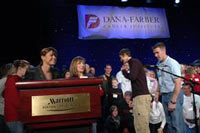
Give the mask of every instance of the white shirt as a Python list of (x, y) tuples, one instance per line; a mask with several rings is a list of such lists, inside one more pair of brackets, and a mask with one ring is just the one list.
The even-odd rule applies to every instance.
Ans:
[(158, 87), (158, 83), (157, 79), (147, 76), (146, 77), (147, 81), (147, 85), (150, 93), (153, 94), (155, 94), (157, 91)]
[(152, 106), (150, 113), (150, 120), (149, 120), (151, 124), (157, 124), (161, 122), (162, 122), (160, 127), (163, 128), (164, 128), (164, 127), (166, 123), (165, 113), (163, 107), (163, 105), (159, 102), (155, 103), (157, 102), (153, 101)]
[[(184, 95), (183, 109), (183, 113), (184, 121), (189, 124), (186, 120), (187, 119), (194, 119), (193, 103), (193, 95), (191, 92), (191, 96), (186, 96)], [(197, 118), (199, 118), (200, 104), (200, 96), (199, 96), (195, 94), (194, 97), (195, 95), (195, 102), (197, 113)], [(190, 124), (189, 127), (192, 128), (196, 125), (193, 124)]]
[(126, 91), (131, 91), (132, 93), (132, 89), (131, 82), (129, 79), (125, 78), (122, 72), (123, 71), (119, 71), (116, 75), (116, 77), (118, 81), (121, 85), (121, 87), (123, 94), (124, 95)]

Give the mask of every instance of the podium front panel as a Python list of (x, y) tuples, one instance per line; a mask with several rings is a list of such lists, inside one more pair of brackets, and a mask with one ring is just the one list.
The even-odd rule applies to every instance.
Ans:
[(24, 123), (29, 123), (48, 122), (63, 121), (68, 120), (72, 121), (76, 120), (91, 119), (97, 118), (101, 116), (100, 95), (99, 90), (99, 86), (88, 86), (84, 85), (86, 86), (67, 87), (39, 88), (35, 89), (33, 88), (28, 90), (24, 89), (25, 90), (20, 90), (20, 110), (19, 108), (20, 115), (19, 113), (20, 120)]

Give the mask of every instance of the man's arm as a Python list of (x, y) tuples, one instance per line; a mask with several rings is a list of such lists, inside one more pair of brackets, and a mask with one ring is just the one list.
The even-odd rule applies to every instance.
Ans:
[(132, 81), (136, 80), (140, 69), (139, 68), (141, 67), (138, 61), (132, 61), (134, 62), (130, 62), (129, 67), (130, 65), (130, 73), (127, 72), (127, 70), (122, 70), (122, 72), (125, 77), (126, 78)]
[(174, 78), (175, 85), (174, 92), (173, 90), (173, 95), (171, 100), (172, 102), (176, 102), (178, 96), (181, 89), (181, 79), (180, 78), (176, 78), (175, 80)]
[(169, 104), (168, 109), (169, 111), (173, 111), (176, 107), (176, 101), (178, 96), (180, 92), (181, 86), (181, 79), (180, 78), (176, 78), (174, 79), (175, 85), (175, 86), (171, 100)]

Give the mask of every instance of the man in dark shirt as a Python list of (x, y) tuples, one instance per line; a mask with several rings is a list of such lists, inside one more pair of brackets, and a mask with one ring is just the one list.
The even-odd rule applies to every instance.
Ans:
[(131, 57), (131, 53), (129, 49), (122, 49), (119, 53), (120, 58), (123, 63), (127, 63), (128, 62), (130, 69), (131, 70), (122, 70), (123, 75), (128, 79), (132, 81), (131, 82), (133, 96), (134, 110), (133, 108), (134, 120), (134, 124), (136, 132), (137, 133), (150, 133), (149, 124), (149, 119), (150, 109), (151, 99), (152, 99), (149, 93), (147, 85), (146, 77), (142, 63), (137, 59)]
[[(109, 115), (109, 109), (108, 94), (109, 94), (112, 87), (112, 78), (113, 80), (112, 71), (112, 66), (110, 64), (106, 64), (105, 69), (104, 67), (105, 73), (102, 75), (98, 77), (100, 77), (104, 79), (104, 80), (101, 86), (104, 92), (104, 94), (101, 98), (102, 110), (102, 116), (101, 123), (97, 125), (103, 125)], [(99, 129), (102, 129), (102, 127), (99, 127)]]

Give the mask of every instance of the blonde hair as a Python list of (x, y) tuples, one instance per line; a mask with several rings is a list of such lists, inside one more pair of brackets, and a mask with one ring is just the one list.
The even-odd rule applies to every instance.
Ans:
[[(81, 62), (85, 63), (85, 59), (83, 57), (79, 56), (78, 56), (74, 58), (73, 58), (70, 65), (70, 71), (69, 69), (70, 73), (70, 77), (77, 76), (78, 76), (78, 74), (77, 65)], [(85, 74), (85, 71), (84, 72)]]
[(186, 73), (187, 75), (192, 76), (194, 73), (195, 75), (195, 68), (190, 66), (190, 67), (187, 68)]

